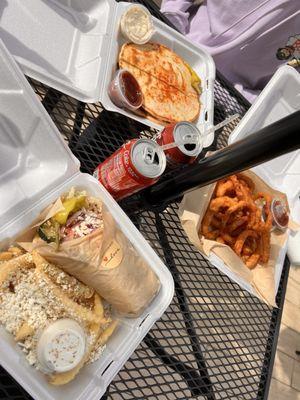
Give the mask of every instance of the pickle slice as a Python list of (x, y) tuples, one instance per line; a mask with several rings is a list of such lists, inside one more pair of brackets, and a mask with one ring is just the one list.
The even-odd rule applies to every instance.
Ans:
[(41, 225), (38, 230), (38, 234), (42, 240), (46, 241), (48, 243), (56, 243), (56, 244), (58, 248), (60, 238), (59, 231), (60, 227), (58, 221), (48, 220)]

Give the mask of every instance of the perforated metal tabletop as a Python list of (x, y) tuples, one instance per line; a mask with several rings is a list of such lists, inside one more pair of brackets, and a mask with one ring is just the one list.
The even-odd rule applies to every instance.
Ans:
[[(134, 207), (135, 201), (125, 200), (121, 205), (138, 228), (170, 269), (175, 281), (175, 296), (168, 310), (152, 329), (111, 384), (102, 399), (117, 400), (144, 399), (154, 400), (203, 399), (266, 399), (272, 370), (289, 267), (288, 259), (285, 262), (277, 298), (278, 308), (272, 309), (244, 291), (209, 263), (188, 241), (180, 225), (177, 215), (178, 203), (168, 204), (165, 208), (149, 210)], [(152, 136), (155, 131), (115, 113), (105, 111), (100, 104), (85, 104), (60, 93), (35, 81), (29, 81), (72, 150), (80, 161), (82, 171), (92, 173), (95, 167), (128, 139), (141, 135)], [(244, 114), (251, 105), (218, 73), (215, 85), (215, 124), (234, 113)], [(0, 367), (0, 399), (19, 400), (31, 397)], [(214, 143), (208, 150), (213, 150), (227, 146), (227, 138), (234, 126), (232, 124), (217, 133)], [(165, 20), (153, 2), (142, 1), (155, 16)]]

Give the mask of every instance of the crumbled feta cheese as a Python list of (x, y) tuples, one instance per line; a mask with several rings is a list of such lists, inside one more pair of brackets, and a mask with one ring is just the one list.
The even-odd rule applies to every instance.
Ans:
[[(39, 369), (37, 358), (36, 350), (38, 338), (42, 330), (50, 323), (55, 321), (60, 318), (70, 318), (76, 320), (81, 326), (85, 327), (86, 322), (78, 315), (71, 310), (68, 310), (64, 304), (54, 294), (43, 274), (38, 274), (35, 268), (29, 269), (21, 269), (11, 275), (4, 286), (0, 287), (0, 322), (4, 325), (7, 330), (15, 336), (25, 321), (36, 330), (34, 334), (25, 338), (23, 342), (19, 343), (26, 356), (29, 363)], [(71, 278), (72, 285), (67, 289), (77, 291), (77, 295), (82, 292), (84, 286), (87, 290), (86, 295), (89, 296), (95, 292), (86, 287), (75, 279)], [(95, 337), (86, 329), (87, 337), (87, 341), (89, 345), (95, 341)], [(51, 269), (56, 267), (49, 264), (45, 264), (45, 269), (47, 274)], [(60, 272), (60, 279), (69, 277), (66, 273)], [(92, 291), (90, 294), (88, 290)]]

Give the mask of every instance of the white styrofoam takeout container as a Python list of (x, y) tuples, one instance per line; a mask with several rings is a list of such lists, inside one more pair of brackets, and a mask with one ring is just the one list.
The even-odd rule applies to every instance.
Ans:
[[(107, 93), (108, 85), (112, 78), (117, 66), (118, 55), (121, 47), (126, 41), (122, 36), (119, 29), (119, 21), (122, 14), (132, 3), (117, 3), (113, 0), (88, 0), (84, 1), (76, 0), (5, 0), (4, 5), (0, 5), (0, 37), (19, 63), (24, 73), (79, 100), (92, 103), (100, 101), (107, 110), (118, 112), (159, 130), (162, 126), (116, 106), (111, 101)], [(167, 46), (187, 61), (200, 77), (202, 82), (201, 107), (200, 115), (195, 124), (203, 133), (213, 126), (213, 87), (215, 76), (215, 66), (212, 58), (205, 50), (189, 41), (182, 35), (154, 17), (155, 33), (151, 40)], [(208, 146), (213, 142), (214, 132), (204, 138), (204, 147)]]
[[(194, 122), (203, 134), (213, 126), (213, 110), (214, 104), (213, 93), (213, 89), (215, 74), (215, 66), (212, 58), (208, 53), (184, 38), (184, 36), (157, 19), (153, 16), (155, 32), (150, 41), (164, 45), (172, 50), (190, 64), (200, 77), (201, 81), (202, 92), (200, 97), (201, 105), (201, 110), (198, 119)], [(123, 36), (119, 27), (119, 22), (123, 14), (133, 3), (121, 2), (117, 4), (114, 27), (112, 34), (112, 42), (117, 45), (111, 45), (108, 56), (108, 62), (103, 82), (103, 89), (101, 95), (101, 101), (106, 109), (113, 111), (118, 111), (108, 96), (108, 87), (117, 69), (117, 62), (119, 53), (123, 44), (129, 42)], [(122, 114), (158, 129), (162, 129), (163, 126), (138, 116), (131, 112), (123, 110)], [(214, 138), (214, 133), (210, 133), (204, 140), (203, 146), (206, 147), (212, 143)]]
[[(243, 118), (229, 137), (229, 144), (239, 140), (256, 131), (300, 109), (300, 75), (292, 67), (284, 66), (279, 68)], [(252, 169), (252, 170), (263, 179), (271, 186), (287, 194), (292, 217), (295, 221), (300, 222), (300, 150), (287, 154), (266, 163), (260, 165)], [(210, 261), (233, 280), (250, 293), (255, 294), (250, 285), (229, 270), (227, 266), (215, 255), (211, 255)], [(275, 290), (277, 293), (283, 266), (284, 260), (287, 250), (287, 243), (285, 243), (280, 252), (275, 268)], [(289, 246), (289, 256), (291, 246), (294, 252), (298, 251), (298, 261), (300, 264), (300, 232), (293, 237), (291, 232), (288, 240)], [(295, 261), (295, 257), (290, 261)]]
[[(277, 71), (256, 101), (231, 135), (229, 139), (229, 144), (246, 136), (253, 131), (257, 130), (274, 122), (300, 109), (300, 74), (293, 68), (289, 66), (282, 66)], [(287, 194), (293, 220), (300, 223), (300, 150), (297, 150), (256, 167), (253, 170), (273, 186), (283, 192)], [(288, 241), (288, 255), (291, 263), (300, 265), (300, 232), (296, 233), (291, 232)], [(277, 285), (279, 282), (282, 268), (277, 268)]]
[(0, 40), (0, 213), (0, 236), (1, 248), (12, 242), (15, 235), (31, 223), (45, 207), (73, 186), (87, 190), (91, 195), (99, 197), (110, 211), (117, 224), (141, 256), (155, 272), (160, 280), (161, 286), (159, 293), (141, 316), (134, 319), (121, 318), (117, 329), (110, 339), (102, 356), (97, 362), (84, 367), (73, 381), (61, 387), (49, 386), (44, 375), (30, 366), (11, 335), (7, 333), (3, 327), (0, 328), (0, 364), (37, 400), (98, 400), (105, 391), (107, 386), (130, 356), (154, 323), (159, 319), (170, 303), (174, 293), (174, 284), (170, 272), (111, 196), (95, 178), (79, 171), (79, 162), (72, 154), (62, 139), (54, 124), (42, 106), (15, 62)]

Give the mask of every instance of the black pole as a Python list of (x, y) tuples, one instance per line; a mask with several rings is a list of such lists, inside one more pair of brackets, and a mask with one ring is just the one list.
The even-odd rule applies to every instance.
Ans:
[(274, 123), (219, 151), (184, 170), (171, 178), (156, 184), (144, 191), (143, 198), (148, 205), (155, 206), (177, 198), (186, 192), (198, 187), (204, 186), (234, 173), (240, 172), (247, 169), (293, 151), (300, 148), (300, 111), (298, 111)]

